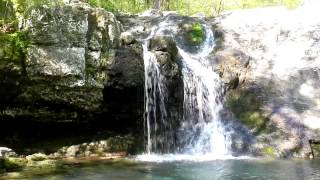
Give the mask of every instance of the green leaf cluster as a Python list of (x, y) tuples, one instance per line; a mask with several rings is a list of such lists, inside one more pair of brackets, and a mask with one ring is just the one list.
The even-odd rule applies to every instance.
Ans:
[(18, 31), (18, 32), (11, 33), (9, 34), (5, 34), (1, 33), (0, 36), (0, 43), (2, 54), (0, 58), (2, 58), (2, 60), (4, 60), (12, 62), (16, 64), (20, 62), (26, 52), (27, 48), (29, 47), (31, 43), (29, 38), (25, 32)]
[(18, 32), (16, 32), (8, 35), (9, 42), (11, 42), (14, 47), (18, 49), (21, 49), (25, 54), (25, 50), (29, 47), (31, 43), (29, 38), (26, 32), (20, 31)]

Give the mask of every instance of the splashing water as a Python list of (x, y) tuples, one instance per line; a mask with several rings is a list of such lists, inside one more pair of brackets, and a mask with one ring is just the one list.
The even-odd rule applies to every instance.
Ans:
[[(190, 160), (193, 158), (201, 160), (223, 159), (231, 156), (230, 148), (231, 144), (231, 138), (226, 132), (220, 119), (219, 113), (223, 107), (223, 85), (218, 75), (213, 71), (209, 61), (206, 58), (213, 49), (214, 45), (213, 33), (208, 27), (204, 25), (206, 32), (206, 37), (199, 52), (195, 53), (188, 53), (177, 43), (178, 49), (181, 56), (183, 81), (184, 85), (183, 117), (180, 121), (180, 126), (174, 129), (166, 115), (171, 110), (166, 107), (166, 99), (168, 98), (167, 89), (165, 83), (166, 79), (162, 72), (159, 64), (154, 53), (148, 50), (148, 40), (157, 35), (164, 35), (160, 33), (173, 27), (168, 22), (161, 22), (165, 25), (156, 32), (152, 31), (150, 36), (143, 41), (145, 72), (145, 123), (146, 147), (146, 154), (137, 157), (137, 159), (143, 161), (155, 159), (159, 160), (160, 157), (167, 159), (183, 159)], [(167, 154), (160, 156), (156, 155), (153, 153)], [(175, 32), (174, 28), (171, 32)]]

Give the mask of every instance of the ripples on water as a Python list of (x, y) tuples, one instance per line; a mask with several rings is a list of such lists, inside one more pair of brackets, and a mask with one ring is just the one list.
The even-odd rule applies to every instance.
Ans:
[(43, 179), (49, 180), (53, 179), (66, 180), (85, 180), (89, 179), (100, 180), (108, 179), (117, 180), (127, 179), (134, 180), (174, 180), (178, 179), (201, 180), (221, 180), (256, 179), (280, 179), (289, 180), (320, 179), (320, 161), (318, 160), (313, 161), (297, 160), (277, 160), (255, 159), (232, 159), (228, 160), (201, 161), (203, 162), (187, 161), (147, 162), (143, 162), (128, 160), (100, 163), (83, 166), (70, 167), (62, 169), (50, 175), (29, 175), (21, 179), (34, 179), (38, 180)]

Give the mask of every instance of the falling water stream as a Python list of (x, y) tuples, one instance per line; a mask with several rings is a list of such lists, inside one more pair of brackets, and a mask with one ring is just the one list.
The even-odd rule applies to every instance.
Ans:
[(206, 57), (210, 54), (214, 47), (214, 39), (212, 30), (205, 25), (204, 26), (206, 37), (198, 52), (189, 52), (183, 48), (181, 44), (177, 41), (176, 42), (181, 59), (184, 88), (183, 116), (179, 121), (179, 127), (174, 127), (167, 115), (170, 110), (166, 105), (166, 101), (168, 97), (165, 77), (154, 53), (148, 49), (148, 45), (149, 39), (158, 35), (164, 35), (160, 32), (167, 31), (175, 32), (175, 28), (167, 22), (163, 22), (159, 26), (161, 30), (152, 31), (150, 36), (143, 40), (143, 47), (145, 70), (145, 125), (146, 147), (146, 154), (137, 157), (138, 159), (148, 161), (169, 159), (167, 160), (182, 159), (220, 159), (230, 156), (230, 152), (231, 140), (222, 123), (219, 114), (223, 107), (223, 85), (219, 77), (213, 70), (208, 59)]
[[(164, 84), (165, 78), (161, 72), (160, 66), (156, 58), (155, 54), (148, 50), (148, 40), (143, 45), (144, 60), (145, 70), (145, 86), (145, 122), (146, 127), (145, 129), (145, 133), (147, 136), (147, 145), (146, 150), (149, 155), (152, 151), (157, 149), (157, 142), (159, 138), (160, 134), (157, 134), (158, 128), (158, 124), (164, 125), (167, 117), (167, 112), (165, 104), (165, 100), (167, 97), (166, 88)], [(166, 144), (171, 144), (167, 141), (166, 139)], [(165, 131), (167, 129), (160, 129)]]

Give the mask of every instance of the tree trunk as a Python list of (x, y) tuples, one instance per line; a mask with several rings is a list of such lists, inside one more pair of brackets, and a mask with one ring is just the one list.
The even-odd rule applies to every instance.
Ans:
[(161, 8), (161, 0), (155, 0), (154, 5), (154, 9), (160, 10)]

